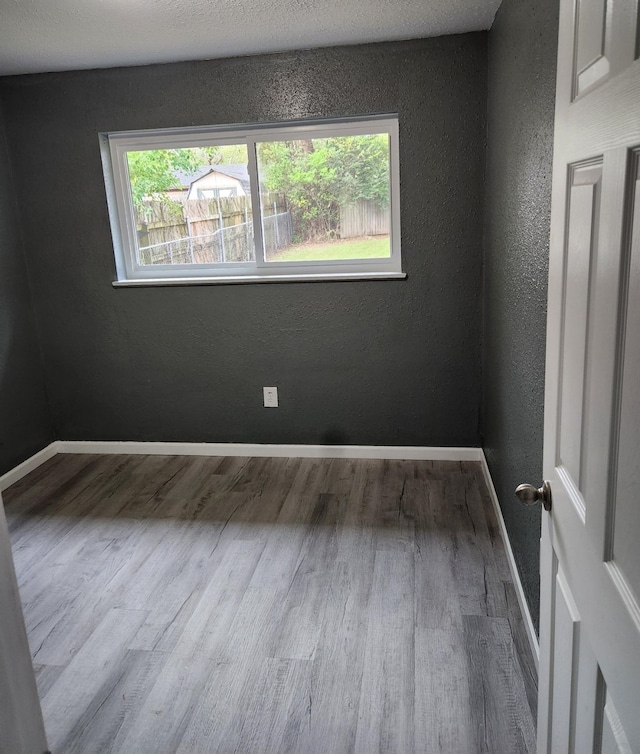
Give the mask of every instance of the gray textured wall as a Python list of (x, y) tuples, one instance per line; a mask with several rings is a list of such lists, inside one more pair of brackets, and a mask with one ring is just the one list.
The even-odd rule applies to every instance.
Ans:
[[(452, 37), (181, 64), (6, 78), (0, 81), (44, 355), (47, 383), (58, 438), (93, 439), (445, 445), (477, 445), (481, 386), (481, 332), (482, 209), (486, 102), (486, 33)], [(99, 131), (260, 121), (399, 112), (401, 147), (402, 247), (407, 281), (210, 286), (113, 290), (114, 264), (97, 137)], [(262, 408), (261, 385), (279, 386), (281, 407), (277, 410)]]
[(52, 428), (45, 393), (41, 360), (38, 347), (30, 292), (19, 227), (16, 199), (12, 181), (4, 129), (3, 115), (0, 109), (0, 475), (52, 441)]
[(540, 510), (525, 509), (512, 493), (519, 482), (541, 483), (546, 311), (552, 164), (558, 0), (504, 0), (489, 36), (488, 93), (488, 137), (485, 217), (483, 416), (484, 446), (524, 587), (536, 626), (539, 612), (539, 558)]

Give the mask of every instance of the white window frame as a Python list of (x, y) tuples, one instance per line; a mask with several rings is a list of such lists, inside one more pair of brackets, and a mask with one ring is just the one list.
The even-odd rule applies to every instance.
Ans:
[[(116, 263), (117, 279), (113, 286), (150, 285), (179, 285), (203, 283), (255, 282), (297, 280), (338, 280), (368, 278), (402, 278), (400, 243), (400, 197), (398, 118), (387, 116), (322, 121), (216, 127), (202, 127), (102, 133), (100, 139)], [(265, 261), (262, 231), (262, 219), (256, 150), (256, 144), (261, 142), (372, 134), (389, 134), (390, 186), (390, 251), (390, 257), (355, 260), (272, 262)], [(247, 262), (206, 264), (138, 265), (136, 224), (130, 189), (127, 155), (129, 151), (230, 145), (246, 143), (251, 194), (256, 261)]]

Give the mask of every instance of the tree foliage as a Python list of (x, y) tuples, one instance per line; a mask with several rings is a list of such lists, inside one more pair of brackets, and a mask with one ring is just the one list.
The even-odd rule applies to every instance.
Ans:
[(224, 164), (247, 163), (247, 150), (244, 144), (206, 147), (133, 151), (127, 153), (131, 193), (134, 205), (137, 211), (143, 210), (145, 200), (168, 201), (165, 192), (182, 187), (175, 173), (180, 171), (189, 175), (194, 173), (200, 166)]
[(388, 136), (381, 134), (279, 142), (267, 142), (257, 145), (262, 189), (285, 194), (294, 219), (294, 235), (296, 241), (306, 241), (333, 237), (338, 233), (340, 206), (362, 199), (372, 201), (379, 206), (387, 206), (389, 201), (389, 155)]
[(173, 189), (180, 188), (180, 182), (176, 176), (175, 171), (182, 171), (188, 174), (194, 172), (199, 165), (196, 155), (191, 149), (157, 150), (133, 151), (127, 153), (131, 191), (134, 207), (141, 208), (145, 199), (163, 199), (164, 192)]
[(200, 165), (216, 165), (247, 164), (247, 148), (245, 144), (233, 144), (231, 145), (220, 145), (195, 148), (193, 150), (196, 155)]

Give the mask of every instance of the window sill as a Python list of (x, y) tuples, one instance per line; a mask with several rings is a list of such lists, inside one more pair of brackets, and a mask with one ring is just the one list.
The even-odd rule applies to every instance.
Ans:
[(384, 280), (405, 279), (408, 274), (401, 272), (362, 272), (358, 273), (295, 274), (283, 275), (274, 274), (262, 276), (254, 275), (180, 278), (158, 278), (121, 280), (112, 282), (113, 288), (181, 286), (232, 284), (296, 282), (334, 282), (364, 280)]

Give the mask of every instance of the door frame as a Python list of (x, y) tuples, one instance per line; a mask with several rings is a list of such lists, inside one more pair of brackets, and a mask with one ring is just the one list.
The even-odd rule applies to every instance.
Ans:
[(0, 729), (2, 736), (0, 747), (1, 754), (42, 754), (48, 751), (42, 713), (31, 656), (13, 560), (6, 516), (0, 493)]

